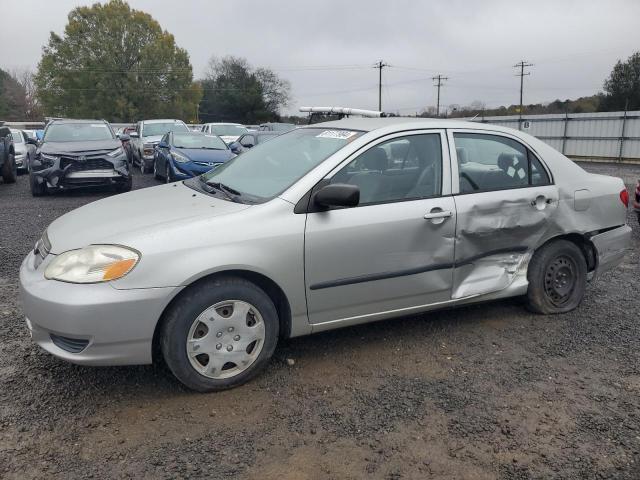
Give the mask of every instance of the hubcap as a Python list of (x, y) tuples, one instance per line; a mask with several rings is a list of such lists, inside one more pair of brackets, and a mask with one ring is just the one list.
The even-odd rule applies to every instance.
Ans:
[(577, 268), (575, 262), (570, 257), (564, 256), (559, 256), (551, 261), (545, 272), (544, 287), (545, 292), (553, 304), (557, 306), (561, 306), (568, 301), (575, 287), (577, 274), (576, 274)]
[(193, 368), (201, 374), (209, 378), (218, 379), (230, 378), (239, 374), (251, 366), (255, 361), (263, 348), (265, 335), (265, 327), (264, 322), (258, 310), (252, 305), (246, 302), (238, 300), (230, 300), (218, 303), (208, 308), (199, 315), (193, 323), (189, 331), (186, 344), (187, 355)]

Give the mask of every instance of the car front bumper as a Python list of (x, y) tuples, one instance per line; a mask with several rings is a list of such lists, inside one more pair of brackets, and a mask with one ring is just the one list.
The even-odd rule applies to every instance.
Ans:
[(222, 163), (216, 163), (212, 165), (204, 165), (198, 164), (194, 162), (183, 163), (171, 162), (171, 167), (174, 178), (179, 179), (186, 179), (206, 173), (219, 166)]
[(27, 324), (34, 342), (53, 355), (73, 363), (91, 365), (127, 365), (152, 363), (153, 335), (157, 322), (166, 306), (181, 287), (153, 288), (122, 290), (114, 288), (110, 283), (86, 284), (74, 284), (45, 279), (43, 271), (54, 256), (50, 254), (36, 269), (35, 256), (32, 251), (22, 263), (20, 270), (20, 290)]
[(101, 163), (69, 162), (63, 166), (61, 157), (54, 160), (51, 165), (43, 165), (39, 159), (33, 160), (31, 172), (36, 183), (45, 185), (47, 189), (58, 189), (62, 190), (94, 186), (111, 186), (130, 182), (131, 178), (126, 153), (120, 157), (112, 159), (98, 159)]

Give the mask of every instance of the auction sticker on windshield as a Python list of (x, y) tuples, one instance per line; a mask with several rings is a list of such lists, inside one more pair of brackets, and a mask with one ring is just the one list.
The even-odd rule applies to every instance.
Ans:
[(316, 138), (325, 138), (340, 139), (345, 140), (357, 135), (358, 132), (353, 131), (337, 130), (326, 130), (316, 136)]

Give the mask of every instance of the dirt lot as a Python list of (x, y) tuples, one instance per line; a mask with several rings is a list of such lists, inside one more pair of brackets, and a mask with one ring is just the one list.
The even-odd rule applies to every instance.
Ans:
[[(517, 299), (362, 326), (289, 341), (279, 347), (268, 371), (246, 386), (218, 394), (195, 394), (184, 390), (162, 367), (91, 368), (68, 365), (39, 350), (29, 339), (18, 298), (17, 277), (20, 262), (49, 223), (63, 213), (110, 193), (87, 193), (32, 199), (24, 175), (16, 185), (0, 185), (0, 478), (241, 478), (286, 479), (411, 478), (538, 479), (640, 478), (640, 234), (635, 216), (628, 218), (634, 229), (633, 246), (624, 264), (589, 287), (582, 307), (568, 315), (549, 317), (528, 314)], [(640, 168), (591, 164), (586, 169), (624, 177), (629, 186), (640, 174)], [(133, 179), (136, 189), (155, 184), (150, 175)]]

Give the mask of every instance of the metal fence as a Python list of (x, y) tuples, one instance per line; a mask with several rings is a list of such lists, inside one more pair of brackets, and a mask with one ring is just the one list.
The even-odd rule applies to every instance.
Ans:
[(470, 120), (499, 125), (519, 129), (540, 139), (569, 157), (579, 160), (612, 161), (635, 163), (640, 163), (640, 111), (631, 111), (627, 112), (611, 112), (568, 114), (528, 115), (518, 116), (476, 117)]

